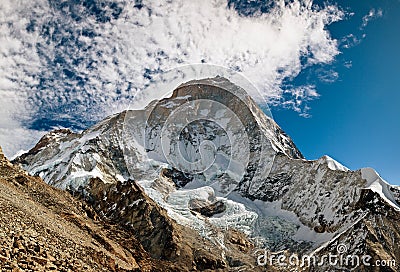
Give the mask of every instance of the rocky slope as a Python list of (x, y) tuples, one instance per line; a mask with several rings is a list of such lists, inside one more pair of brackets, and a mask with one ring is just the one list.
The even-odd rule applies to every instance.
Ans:
[[(305, 160), (293, 142), (270, 117), (266, 116), (246, 92), (223, 78), (216, 78), (187, 82), (178, 87), (171, 96), (151, 103), (144, 110), (126, 111), (108, 118), (91, 128), (79, 134), (66, 130), (53, 131), (42, 138), (32, 150), (16, 159), (30, 174), (42, 177), (47, 183), (66, 190), (82, 198), (104, 216), (113, 222), (141, 230), (138, 240), (153, 257), (170, 260), (176, 258), (174, 251), (154, 251), (147, 237), (162, 248), (178, 248), (184, 242), (173, 239), (174, 228), (182, 228), (202, 238), (201, 243), (208, 243), (222, 254), (221, 262), (229, 265), (227, 241), (230, 235), (228, 229), (247, 235), (259, 247), (274, 251), (284, 250), (301, 254), (321, 254), (328, 251), (341, 240), (355, 253), (372, 254), (375, 259), (391, 256), (399, 263), (397, 238), (400, 208), (400, 188), (387, 184), (372, 168), (351, 171), (326, 155), (315, 162)], [(141, 226), (150, 217), (158, 227), (165, 226), (163, 235)], [(141, 207), (141, 199), (154, 203), (154, 208), (150, 209)], [(138, 217), (138, 209), (150, 216)], [(167, 238), (172, 244), (165, 244)], [(383, 247), (377, 251), (377, 246)]]
[[(13, 165), (0, 152), (0, 205), (1, 209), (0, 226), (0, 240), (1, 244), (0, 265), (3, 271), (47, 271), (51, 270), (68, 271), (72, 270), (105, 271), (124, 271), (139, 270), (139, 267), (147, 267), (149, 271), (155, 265), (148, 254), (138, 245), (134, 237), (129, 238), (130, 247), (124, 247), (122, 243), (125, 239), (123, 231), (115, 231), (115, 238), (109, 239), (109, 233), (114, 227), (104, 222), (99, 221), (96, 212), (84, 202), (79, 201), (66, 192), (52, 187), (43, 182), (40, 178), (29, 176), (25, 171)], [(163, 267), (162, 263), (158, 262), (157, 266)]]

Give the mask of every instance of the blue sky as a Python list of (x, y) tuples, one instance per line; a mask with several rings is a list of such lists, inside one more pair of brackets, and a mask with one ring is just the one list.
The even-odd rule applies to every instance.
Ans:
[[(338, 73), (337, 81), (330, 83), (318, 81), (314, 68), (309, 71), (303, 71), (297, 80), (310, 82), (316, 85), (320, 97), (310, 103), (311, 109), (309, 113), (311, 117), (305, 118), (290, 110), (283, 110), (273, 106), (272, 111), (275, 119), (292, 138), (298, 147), (308, 159), (316, 159), (323, 155), (328, 154), (351, 169), (357, 169), (363, 167), (373, 167), (390, 183), (400, 185), (400, 105), (400, 1), (391, 0), (379, 1), (347, 1), (339, 2), (340, 7), (346, 7), (355, 14), (346, 20), (330, 25), (329, 29), (332, 36), (339, 39), (351, 33), (366, 34), (365, 38), (358, 44), (349, 48), (340, 47), (341, 53), (331, 65), (323, 67), (327, 69), (332, 69)], [(364, 30), (358, 29), (362, 23), (362, 17), (372, 9), (382, 10), (382, 17), (371, 20)], [(348, 68), (344, 65), (350, 63), (352, 67)]]

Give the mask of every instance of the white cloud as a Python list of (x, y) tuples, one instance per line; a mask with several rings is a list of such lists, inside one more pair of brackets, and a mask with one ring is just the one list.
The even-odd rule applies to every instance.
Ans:
[(347, 35), (341, 39), (341, 46), (346, 49), (352, 48), (352, 47), (356, 46), (361, 43), (364, 36), (360, 37), (357, 36), (353, 34), (349, 34)]
[[(344, 13), (334, 5), (327, 5), (323, 8), (314, 7), (311, 1), (293, 1), (288, 4), (280, 1), (266, 14), (249, 17), (239, 16), (235, 10), (227, 7), (226, 0), (194, 1), (143, 1), (143, 9), (135, 8), (131, 1), (104, 2), (100, 13), (89, 3), (76, 4), (71, 1), (13, 1), (0, 1), (0, 54), (0, 106), (11, 104), (6, 112), (2, 111), (1, 128), (8, 129), (10, 124), (21, 130), (28, 122), (43, 118), (55, 118), (68, 116), (79, 124), (84, 120), (96, 120), (126, 107), (136, 91), (149, 84), (152, 74), (173, 68), (181, 64), (205, 62), (237, 69), (243, 72), (259, 89), (269, 101), (282, 101), (286, 105), (304, 114), (308, 107), (306, 102), (318, 96), (313, 86), (301, 86), (284, 91), (282, 84), (295, 78), (305, 67), (332, 62), (339, 52), (337, 41), (330, 36), (325, 26), (344, 18)], [(7, 133), (3, 130), (0, 142), (10, 154), (16, 151)], [(6, 92), (11, 98), (3, 98)]]
[(360, 28), (360, 29), (364, 29), (369, 23), (372, 20), (374, 20), (383, 16), (383, 12), (382, 9), (371, 9), (368, 14), (363, 17), (362, 20), (362, 24)]
[[(367, 14), (362, 17), (362, 22), (359, 28), (359, 33), (351, 33), (341, 38), (339, 46), (339, 48), (349, 49), (360, 44), (366, 37), (365, 29), (371, 21), (375, 20), (383, 16), (383, 10), (381, 9), (371, 9)], [(346, 14), (352, 16), (355, 14), (353, 13), (349, 14)]]
[(288, 93), (293, 97), (293, 99), (280, 101), (282, 102), (281, 103), (284, 107), (291, 108), (302, 116), (305, 117), (310, 117), (308, 110), (310, 109), (306, 104), (307, 109), (305, 111), (302, 107), (303, 103), (316, 98), (320, 96), (319, 95), (316, 91), (314, 85), (306, 85), (304, 86), (297, 87), (289, 90), (284, 90), (284, 95)]
[(339, 77), (339, 73), (338, 72), (331, 69), (317, 69), (316, 71), (318, 79), (322, 82), (328, 83), (332, 83), (336, 81)]
[(352, 61), (345, 61), (344, 65), (343, 63), (344, 67), (345, 67), (349, 69), (351, 68), (353, 64), (352, 65)]

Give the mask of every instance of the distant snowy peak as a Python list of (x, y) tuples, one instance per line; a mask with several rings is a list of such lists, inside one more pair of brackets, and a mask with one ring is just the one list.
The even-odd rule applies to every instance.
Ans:
[[(391, 185), (381, 178), (379, 174), (374, 169), (370, 168), (360, 168), (361, 174), (361, 178), (365, 180), (366, 184), (364, 185), (363, 189), (371, 191), (379, 195), (381, 199), (396, 210), (400, 211), (400, 204), (399, 206), (400, 198), (400, 190), (395, 186)], [(351, 170), (344, 166), (329, 156), (325, 155), (318, 160), (320, 162), (327, 165), (330, 170), (340, 171), (347, 172)]]
[(65, 129), (52, 131), (44, 136), (30, 151), (15, 159), (14, 161), (21, 164), (30, 174), (42, 177), (47, 183), (63, 189), (68, 189), (79, 190), (85, 186), (90, 178), (100, 178), (105, 182), (113, 183), (119, 180), (130, 178), (125, 164), (122, 151), (120, 148), (120, 138), (122, 131), (122, 126), (124, 119), (124, 113), (119, 113), (109, 117), (96, 125), (78, 134)]
[(366, 180), (367, 182), (365, 189), (370, 190), (378, 194), (381, 198), (398, 211), (400, 211), (400, 207), (399, 202), (400, 198), (395, 194), (399, 192), (395, 187), (389, 184), (384, 180), (380, 176), (374, 169), (370, 168), (361, 169), (362, 178)]

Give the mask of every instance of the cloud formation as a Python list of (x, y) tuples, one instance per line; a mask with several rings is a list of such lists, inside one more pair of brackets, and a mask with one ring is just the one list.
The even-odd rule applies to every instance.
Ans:
[[(361, 18), (361, 24), (359, 27), (359, 33), (351, 33), (341, 38), (339, 45), (339, 48), (344, 48), (346, 49), (351, 48), (358, 45), (365, 39), (367, 35), (366, 36), (365, 30), (369, 23), (372, 21), (382, 17), (383, 15), (383, 10), (381, 9), (375, 9), (373, 8), (365, 15)], [(350, 13), (346, 15), (353, 16), (354, 16), (354, 13)]]
[(382, 9), (371, 9), (367, 15), (363, 16), (362, 20), (362, 24), (360, 28), (363, 29), (368, 25), (371, 20), (374, 20), (383, 16), (383, 12)]
[(278, 1), (265, 12), (245, 16), (224, 0), (198, 1), (145, 1), (133, 3), (129, 1), (60, 1), (56, 0), (12, 1), (0, 1), (0, 71), (0, 111), (1, 115), (0, 132), (0, 142), (7, 154), (11, 154), (34, 143), (44, 130), (62, 126), (80, 129), (110, 114), (125, 109), (137, 91), (150, 84), (154, 75), (183, 64), (204, 62), (228, 67), (240, 71), (251, 80), (270, 103), (281, 103), (301, 113), (306, 114), (308, 101), (318, 96), (313, 85), (288, 87), (284, 82), (290, 82), (305, 68), (315, 65), (331, 63), (339, 53), (337, 41), (331, 37), (326, 26), (344, 18), (343, 12), (335, 5), (316, 6), (310, 1)]

